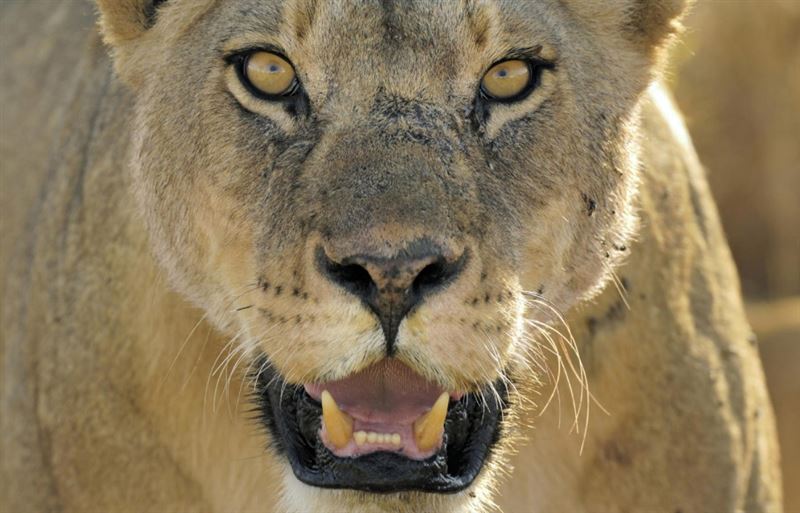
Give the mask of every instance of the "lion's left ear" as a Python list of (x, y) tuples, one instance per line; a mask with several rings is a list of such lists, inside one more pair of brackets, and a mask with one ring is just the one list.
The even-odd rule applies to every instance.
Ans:
[(693, 0), (622, 0), (628, 5), (623, 7), (624, 23), (623, 28), (632, 40), (647, 49), (660, 47), (682, 28), (679, 22), (683, 15), (688, 9)]
[(589, 24), (598, 26), (601, 31), (608, 34), (618, 34), (644, 52), (653, 55), (668, 42), (680, 29), (680, 20), (694, 0), (566, 0), (566, 4)]

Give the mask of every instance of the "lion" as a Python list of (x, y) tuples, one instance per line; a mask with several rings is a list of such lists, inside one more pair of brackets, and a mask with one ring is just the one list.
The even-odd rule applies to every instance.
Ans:
[(657, 76), (686, 7), (686, 0), (485, 0), (396, 2), (321, 0), (97, 0), (98, 31), (91, 3), (5, 2), (2, 7), (3, 316), (3, 511), (463, 512), (468, 511), (780, 511), (781, 491), (774, 426), (758, 353), (744, 316), (737, 278), (700, 164), (681, 119)]

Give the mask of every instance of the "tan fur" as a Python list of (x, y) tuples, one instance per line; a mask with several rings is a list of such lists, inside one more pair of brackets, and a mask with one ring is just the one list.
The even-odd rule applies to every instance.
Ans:
[[(170, 0), (151, 13), (144, 1), (99, 2), (102, 33), (114, 56), (116, 79), (88, 14), (73, 3), (3, 5), (3, 47), (14, 49), (3, 63), (3, 230), (20, 243), (3, 245), (2, 505), (9, 511), (483, 511), (495, 501), (506, 511), (779, 511), (781, 495), (773, 421), (757, 353), (743, 314), (736, 276), (701, 169), (679, 116), (663, 89), (650, 83), (685, 3), (650, 0), (432, 3), (397, 11), (368, 2), (353, 11), (347, 2)], [(313, 249), (323, 245), (330, 255), (366, 251), (389, 255), (423, 234), (453, 253), (470, 247), (471, 259), (458, 279), (401, 324), (396, 357), (452, 389), (474, 390), (509, 373), (513, 401), (503, 427), (505, 437), (472, 487), (456, 495), (377, 495), (310, 488), (294, 479), (284, 458), (264, 448), (270, 437), (251, 417), (249, 372), (260, 352), (291, 382), (344, 377), (384, 356), (379, 323), (362, 305), (314, 270)], [(248, 95), (215, 52), (267, 43), (282, 46), (291, 58), (324, 125), (308, 153), (301, 144), (311, 135), (307, 121)], [(479, 138), (450, 101), (469, 106), (480, 71), (510, 50), (534, 42), (557, 66), (528, 99), (494, 110)], [(358, 165), (389, 184), (375, 190), (351, 178)], [(581, 376), (569, 335), (549, 306), (567, 317), (586, 374)], [(571, 432), (569, 379), (575, 395), (578, 433)], [(413, 100), (417, 114), (381, 114)], [(560, 372), (559, 396), (544, 410), (555, 375)], [(591, 404), (569, 364), (592, 391)], [(40, 26), (36, 37), (19, 34)]]

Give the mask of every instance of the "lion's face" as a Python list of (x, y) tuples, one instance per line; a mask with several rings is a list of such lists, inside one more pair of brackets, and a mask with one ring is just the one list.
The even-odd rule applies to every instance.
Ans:
[[(316, 486), (371, 491), (415, 491), (419, 500), (459, 500), (460, 495), (436, 495), (470, 488), (495, 444), (507, 431), (499, 426), (502, 408), (515, 409), (506, 392), (508, 380), (535, 380), (529, 359), (538, 352), (526, 328), (529, 320), (544, 321), (597, 291), (624, 252), (633, 219), (631, 202), (636, 181), (634, 137), (637, 100), (649, 77), (647, 53), (620, 35), (600, 36), (600, 28), (560, 2), (373, 2), (229, 0), (224, 2), (174, 1), (159, 6), (155, 24), (126, 52), (137, 102), (133, 156), (134, 184), (159, 257), (177, 289), (205, 308), (260, 373), (262, 411), (280, 450), (300, 480)], [(260, 91), (247, 63), (265, 53), (283, 59), (273, 71), (296, 75), (289, 90), (270, 95)], [(522, 61), (523, 87), (509, 98), (494, 95), (483, 78), (503, 61)], [(357, 502), (364, 495), (336, 492), (335, 498)], [(321, 423), (321, 404), (329, 410)]]

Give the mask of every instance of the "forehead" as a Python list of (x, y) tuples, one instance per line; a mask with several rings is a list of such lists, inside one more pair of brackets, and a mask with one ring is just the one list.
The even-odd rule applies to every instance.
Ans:
[(464, 76), (473, 76), (493, 61), (500, 59), (513, 50), (546, 46), (552, 41), (552, 31), (547, 28), (548, 0), (221, 0), (211, 16), (224, 49), (230, 51), (248, 47), (269, 46), (281, 50), (295, 65), (300, 73), (311, 75), (310, 79), (324, 77), (351, 85), (379, 79), (385, 85), (396, 83), (421, 89), (435, 85), (430, 83), (445, 77), (455, 81)]

